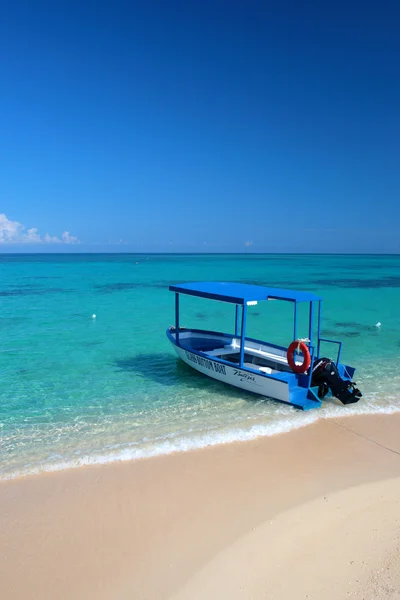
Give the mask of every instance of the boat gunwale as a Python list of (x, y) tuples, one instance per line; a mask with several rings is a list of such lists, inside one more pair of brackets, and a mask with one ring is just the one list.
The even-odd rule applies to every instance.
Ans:
[[(203, 333), (211, 335), (215, 335), (219, 336), (235, 338), (240, 341), (240, 335), (236, 335), (234, 334), (214, 331), (210, 330), (206, 330), (191, 328), (181, 327), (179, 331), (180, 333), (184, 333), (186, 331), (198, 333)], [(274, 348), (282, 350), (287, 351), (287, 347), (278, 345), (273, 343), (263, 341), (255, 338), (251, 338), (246, 336), (245, 339), (246, 340), (264, 345), (267, 345)], [(175, 330), (175, 328), (173, 325), (172, 329), (170, 328), (167, 329), (167, 336), (170, 331)]]
[[(259, 370), (253, 369), (246, 366), (241, 367), (241, 366), (218, 357), (211, 356), (199, 350), (191, 349), (189, 350), (180, 344), (177, 344), (171, 333), (171, 328), (168, 328), (166, 333), (168, 338), (175, 346), (184, 350), (200, 356), (209, 360), (213, 361), (241, 370), (256, 374), (262, 377), (275, 380), (289, 386), (289, 381), (285, 381), (271, 374), (265, 373)], [(179, 332), (186, 332), (184, 331), (221, 335), (225, 337), (238, 337), (231, 334), (224, 334), (219, 332), (215, 332), (188, 328), (182, 328)], [(266, 345), (266, 343), (252, 338), (245, 338), (245, 340), (251, 341)], [(267, 344), (275, 348), (285, 350), (285, 348), (274, 344)], [(293, 375), (297, 376), (294, 372)]]

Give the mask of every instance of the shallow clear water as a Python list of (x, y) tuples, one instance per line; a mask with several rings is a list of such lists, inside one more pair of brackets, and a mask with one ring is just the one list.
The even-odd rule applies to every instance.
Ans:
[[(141, 457), (285, 431), (325, 416), (371, 412), (392, 412), (400, 410), (399, 374), (400, 342), (400, 256), (248, 255), (0, 255), (0, 325), (2, 330), (0, 408), (1, 478), (82, 464)], [(365, 397), (357, 404), (346, 408), (333, 399), (326, 402), (323, 409), (302, 413), (292, 408), (212, 381), (177, 361), (164, 333), (174, 319), (174, 297), (168, 290), (169, 283), (195, 280), (229, 280), (317, 291), (323, 296), (323, 335), (344, 341), (343, 361), (357, 367), (356, 380)], [(292, 312), (288, 303), (263, 303), (249, 309), (248, 336), (288, 344), (292, 339)], [(234, 319), (233, 306), (183, 296), (181, 324), (200, 328), (232, 331)], [(306, 331), (305, 311), (300, 317)], [(379, 320), (383, 327), (374, 327)]]

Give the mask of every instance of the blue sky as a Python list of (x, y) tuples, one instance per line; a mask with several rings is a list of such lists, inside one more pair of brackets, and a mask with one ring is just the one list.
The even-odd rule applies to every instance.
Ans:
[(396, 2), (242, 2), (231, 1), (133, 2), (70, 1), (0, 4), (0, 251), (109, 251), (386, 252), (400, 252), (400, 5)]

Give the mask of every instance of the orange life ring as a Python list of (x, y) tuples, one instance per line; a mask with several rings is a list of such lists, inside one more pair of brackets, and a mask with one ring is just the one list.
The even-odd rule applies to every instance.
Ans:
[[(291, 368), (295, 373), (302, 374), (306, 372), (309, 368), (311, 363), (311, 359), (310, 352), (308, 346), (304, 342), (299, 340), (294, 340), (289, 346), (287, 352), (287, 357), (288, 363)], [(304, 359), (302, 364), (298, 365), (295, 363), (294, 354), (298, 349), (302, 352)]]

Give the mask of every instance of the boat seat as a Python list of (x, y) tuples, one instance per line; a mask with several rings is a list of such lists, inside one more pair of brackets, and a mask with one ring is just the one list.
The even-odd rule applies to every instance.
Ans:
[(254, 367), (256, 367), (253, 363), (245, 362), (243, 365), (243, 367), (250, 369), (253, 371), (259, 370), (258, 369)]
[[(284, 364), (288, 364), (286, 355), (281, 356), (273, 353), (245, 346), (245, 353), (250, 354), (257, 355), (268, 359), (274, 362), (278, 362)], [(295, 360), (296, 364), (301, 365), (303, 361), (299, 360)], [(240, 353), (240, 346), (235, 346), (235, 350)]]
[[(288, 364), (286, 356), (282, 356), (269, 352), (250, 347), (245, 347), (245, 353), (248, 354), (265, 358), (273, 362), (287, 365)], [(210, 356), (222, 356), (240, 352), (240, 345), (227, 344), (223, 347), (204, 352)], [(272, 369), (271, 371), (270, 367), (261, 367), (257, 369), (269, 374), (276, 371)], [(296, 360), (296, 364), (300, 365), (302, 364), (301, 360)], [(251, 364), (251, 368), (254, 369), (255, 365)]]
[(252, 363), (245, 362), (243, 366), (250, 369), (254, 372), (260, 371), (265, 374), (270, 375), (271, 375), (276, 373), (279, 372), (269, 367), (259, 367), (259, 366)]
[(237, 351), (230, 345), (222, 348), (218, 348), (210, 351), (207, 351), (206, 354), (212, 356), (220, 356), (224, 355), (231, 354)]
[(269, 374), (273, 374), (271, 373), (275, 372), (272, 368), (268, 367), (267, 367), (262, 366), (258, 367), (258, 370), (264, 373)]

